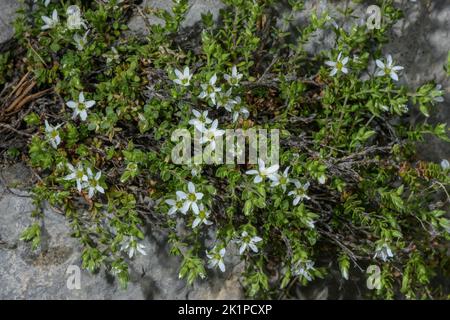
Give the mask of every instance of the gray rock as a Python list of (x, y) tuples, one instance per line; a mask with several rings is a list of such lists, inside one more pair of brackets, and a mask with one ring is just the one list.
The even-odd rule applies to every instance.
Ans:
[[(163, 9), (170, 12), (173, 5), (172, 1), (164, 0), (144, 0), (140, 7), (140, 13), (136, 15), (130, 20), (128, 25), (131, 31), (137, 34), (144, 35), (148, 34), (147, 24), (163, 24), (164, 21), (152, 15), (144, 15), (143, 13), (147, 8), (158, 9)], [(189, 3), (190, 7), (182, 24), (182, 27), (191, 27), (201, 20), (201, 15), (211, 12), (215, 18), (218, 18), (219, 10), (225, 6), (220, 0), (190, 0)]]
[(81, 289), (68, 289), (73, 271), (70, 267), (80, 268), (81, 264), (81, 248), (77, 240), (70, 236), (71, 230), (64, 215), (52, 208), (45, 208), (42, 242), (41, 248), (36, 251), (32, 251), (29, 244), (19, 240), (21, 233), (31, 222), (30, 214), (33, 209), (31, 198), (25, 193), (17, 189), (12, 189), (8, 186), (23, 187), (32, 175), (25, 166), (19, 164), (1, 171), (0, 194), (0, 284), (1, 282), (0, 299), (184, 299), (188, 298), (209, 299), (238, 299), (244, 296), (238, 280), (241, 266), (233, 267), (234, 260), (227, 264), (230, 270), (223, 275), (211, 272), (206, 280), (200, 281), (191, 286), (187, 286), (184, 280), (178, 278), (180, 262), (178, 258), (168, 256), (165, 234), (156, 230), (147, 230), (147, 236), (143, 243), (146, 247), (147, 255), (137, 257), (130, 264), (130, 283), (126, 290), (122, 289), (114, 279), (103, 270), (95, 275), (81, 269)]
[(17, 0), (2, 0), (0, 3), (0, 44), (5, 42), (12, 38), (14, 31), (12, 25), (15, 18), (16, 14), (15, 14), (19, 7), (19, 4)]
[[(392, 41), (386, 46), (386, 52), (391, 52), (400, 65), (406, 67), (401, 81), (414, 89), (427, 82), (432, 81), (441, 84), (446, 93), (445, 102), (438, 104), (431, 116), (430, 123), (446, 123), (450, 126), (450, 110), (449, 106), (450, 100), (450, 82), (444, 67), (447, 62), (447, 57), (450, 50), (450, 2), (443, 0), (413, 2), (401, 1), (404, 8), (405, 18), (397, 23), (392, 33)], [(418, 147), (419, 157), (425, 160), (436, 161), (443, 159), (450, 159), (450, 144), (431, 137)], [(411, 121), (413, 122), (424, 118), (419, 115), (413, 115)]]

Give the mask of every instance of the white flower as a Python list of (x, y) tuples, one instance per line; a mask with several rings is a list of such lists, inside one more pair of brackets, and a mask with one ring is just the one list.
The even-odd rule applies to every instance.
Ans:
[(184, 199), (181, 199), (177, 194), (177, 198), (176, 200), (172, 199), (169, 199), (164, 202), (167, 204), (172, 207), (168, 210), (168, 215), (172, 215), (176, 213), (178, 211), (182, 212), (184, 214), (186, 214), (186, 212), (183, 212), (181, 210), (184, 204)]
[(225, 247), (219, 250), (218, 249), (216, 245), (209, 253), (207, 251), (207, 256), (209, 260), (208, 268), (214, 268), (218, 266), (221, 271), (225, 272), (224, 258), (226, 251)]
[(191, 208), (194, 213), (198, 215), (199, 209), (197, 203), (197, 201), (201, 200), (203, 197), (203, 193), (197, 193), (195, 189), (195, 185), (191, 182), (189, 182), (188, 185), (188, 193), (186, 193), (182, 191), (177, 191), (176, 193), (178, 198), (184, 201), (183, 208), (182, 206), (181, 212), (184, 214)]
[(69, 163), (67, 165), (71, 173), (64, 178), (66, 180), (75, 180), (77, 185), (77, 189), (80, 193), (81, 192), (83, 184), (84, 183), (88, 181), (88, 177), (85, 173), (85, 172), (81, 164), (78, 164), (76, 168), (74, 166)]
[(379, 69), (376, 73), (375, 75), (378, 76), (382, 76), (389, 75), (394, 81), (398, 81), (399, 79), (397, 73), (399, 71), (403, 70), (404, 68), (400, 66), (394, 66), (393, 64), (393, 60), (392, 56), (388, 53), (386, 63), (378, 59), (376, 60), (376, 64)]
[(443, 159), (440, 163), (441, 167), (444, 170), (448, 170), (446, 169), (450, 168), (450, 164), (448, 160), (447, 159)]
[(256, 243), (257, 243), (263, 240), (261, 238), (257, 236), (252, 237), (248, 235), (247, 231), (243, 231), (240, 238), (235, 242), (240, 246), (239, 253), (241, 256), (249, 247), (253, 252), (257, 253), (258, 251), (258, 247), (257, 249)]
[(65, 104), (70, 108), (74, 110), (73, 115), (73, 119), (74, 119), (79, 115), (81, 120), (84, 121), (87, 119), (87, 109), (88, 109), (95, 105), (95, 101), (91, 100), (89, 101), (85, 101), (84, 93), (80, 92), (79, 96), (79, 100), (78, 102), (70, 101)]
[(216, 104), (216, 94), (221, 91), (221, 88), (215, 86), (216, 80), (217, 82), (217, 77), (215, 73), (210, 79), (208, 84), (202, 84), (201, 86), (203, 91), (202, 91), (199, 96), (201, 99), (210, 98), (214, 105)]
[(296, 188), (295, 190), (289, 192), (288, 195), (294, 197), (293, 204), (294, 206), (298, 204), (301, 201), (310, 199), (310, 198), (306, 193), (310, 185), (309, 181), (303, 184), (300, 181), (296, 180), (291, 181), (295, 184)]
[(266, 177), (273, 181), (274, 180), (276, 179), (276, 174), (279, 168), (278, 164), (271, 166), (267, 168), (265, 167), (265, 163), (262, 159), (258, 159), (258, 170), (250, 170), (246, 172), (246, 174), (251, 175), (255, 175), (254, 182), (256, 184), (262, 182)]
[(208, 220), (209, 216), (210, 216), (210, 212), (205, 209), (203, 205), (204, 204), (200, 204), (198, 213), (193, 212), (195, 213), (196, 217), (193, 222), (192, 227), (193, 229), (202, 224), (209, 225), (213, 224), (212, 223), (212, 222)]
[(41, 28), (41, 30), (45, 30), (54, 28), (59, 22), (58, 12), (55, 8), (52, 13), (52, 17), (51, 18), (47, 16), (41, 16), (41, 17), (45, 24)]
[(128, 251), (128, 255), (130, 259), (138, 252), (143, 255), (147, 255), (148, 254), (144, 251), (145, 247), (143, 244), (138, 243), (136, 239), (132, 236), (125, 240), (124, 241), (121, 247), (121, 251)]
[(80, 34), (75, 34), (73, 37), (73, 39), (78, 50), (80, 51), (84, 50), (84, 48), (87, 43), (87, 38), (88, 32), (87, 32), (82, 36), (78, 35)]
[(340, 52), (338, 56), (336, 61), (326, 61), (325, 64), (331, 67), (332, 67), (332, 69), (330, 73), (330, 76), (334, 76), (335, 75), (339, 72), (341, 72), (345, 74), (347, 74), (349, 70), (348, 69), (346, 66), (347, 62), (348, 64), (349, 58), (347, 57), (342, 57), (342, 52)]
[(272, 177), (272, 182), (271, 187), (281, 186), (282, 190), (285, 192), (286, 192), (286, 188), (290, 180), (288, 176), (289, 171), (290, 167), (287, 167), (281, 175), (277, 174), (273, 176)]
[(120, 55), (118, 51), (115, 47), (111, 47), (111, 52), (106, 53), (102, 56), (106, 58), (106, 62), (107, 64), (111, 64), (114, 61), (116, 61), (120, 59)]
[(236, 65), (235, 64), (232, 68), (232, 74), (230, 75), (226, 74), (224, 75), (224, 79), (232, 86), (237, 86), (239, 82), (243, 76), (242, 74), (238, 73)]
[(307, 281), (311, 281), (312, 279), (310, 272), (312, 270), (314, 270), (314, 262), (310, 260), (308, 260), (304, 261), (300, 260), (293, 266), (291, 270), (293, 275), (296, 276), (304, 277)]
[(383, 245), (378, 245), (375, 252), (374, 259), (377, 258), (379, 258), (385, 262), (390, 258), (394, 257), (393, 256), (393, 254), (389, 246), (385, 243), (381, 244)]
[(192, 113), (194, 114), (195, 118), (190, 120), (189, 123), (190, 124), (194, 126), (198, 131), (202, 132), (206, 130), (206, 125), (212, 123), (212, 120), (208, 118), (208, 111), (203, 111), (205, 112), (201, 113), (193, 108)]
[(240, 97), (235, 97), (235, 99), (231, 101), (233, 102), (228, 104), (225, 107), (226, 110), (233, 113), (233, 122), (237, 121), (240, 115), (245, 119), (248, 117), (249, 113), (248, 109), (242, 105), (242, 102)]
[(202, 167), (200, 166), (194, 166), (191, 170), (191, 175), (195, 177), (196, 176), (200, 175), (202, 171)]
[[(49, 4), (50, 4), (51, 0), (44, 0), (44, 4), (46, 8)], [(37, 3), (38, 0), (34, 0), (34, 3)]]
[(188, 86), (190, 85), (190, 81), (193, 75), (191, 73), (190, 75), (190, 70), (188, 66), (186, 66), (183, 71), (183, 74), (180, 70), (176, 69), (174, 71), (175, 75), (176, 73), (177, 78), (173, 80), (173, 82), (182, 86)]
[(231, 96), (232, 90), (230, 89), (224, 93), (220, 92), (217, 94), (216, 101), (216, 107), (218, 108), (223, 107), (227, 110), (231, 112), (230, 109), (232, 108), (233, 104), (236, 104), (236, 101), (232, 99), (231, 100)]
[(104, 188), (100, 186), (99, 181), (101, 177), (101, 171), (97, 172), (94, 177), (92, 170), (89, 167), (87, 170), (88, 177), (88, 181), (85, 185), (88, 189), (88, 197), (91, 198), (93, 197), (96, 191), (100, 193), (104, 193)]
[(438, 84), (437, 84), (433, 92), (432, 93), (433, 101), (440, 103), (444, 102), (444, 97), (443, 99), (444, 91), (442, 89), (442, 85)]
[(318, 180), (319, 184), (325, 184), (326, 180), (326, 176), (322, 174), (322, 175), (319, 176), (317, 180)]
[(61, 143), (61, 139), (59, 135), (58, 129), (61, 125), (61, 124), (54, 127), (49, 124), (47, 120), (45, 120), (45, 130), (47, 134), (49, 141), (53, 148), (57, 149), (57, 146)]
[(211, 127), (202, 131), (202, 136), (199, 143), (204, 144), (209, 143), (211, 150), (215, 150), (216, 146), (216, 141), (215, 143), (216, 138), (220, 137), (220, 136), (224, 135), (225, 131), (223, 130), (217, 129), (218, 125), (218, 121), (216, 118), (211, 125)]
[(67, 26), (69, 30), (77, 30), (81, 28), (82, 27), (87, 28), (86, 24), (81, 16), (81, 12), (80, 8), (76, 5), (72, 5), (68, 7), (66, 12), (67, 16)]

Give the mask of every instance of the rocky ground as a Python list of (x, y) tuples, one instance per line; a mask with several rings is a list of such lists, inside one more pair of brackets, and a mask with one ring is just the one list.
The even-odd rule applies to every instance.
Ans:
[[(132, 262), (131, 281), (127, 290), (122, 290), (110, 275), (103, 271), (95, 275), (81, 270), (81, 289), (68, 289), (66, 272), (70, 266), (80, 266), (80, 248), (76, 240), (70, 238), (70, 230), (63, 215), (50, 207), (45, 209), (44, 238), (41, 248), (34, 253), (28, 244), (19, 241), (20, 232), (30, 223), (30, 213), (33, 208), (27, 190), (32, 174), (24, 165), (18, 164), (0, 168), (0, 299), (196, 299), (238, 299), (243, 297), (238, 275), (242, 265), (237, 264), (224, 275), (210, 274), (207, 280), (188, 288), (178, 277), (179, 260), (167, 255), (164, 235), (155, 230), (147, 230), (146, 246), (149, 254)], [(434, 80), (442, 84), (446, 92), (450, 92), (450, 83), (443, 68), (450, 50), (450, 0), (420, 0), (416, 1), (400, 0), (400, 4), (405, 8), (405, 18), (397, 24), (392, 33), (392, 41), (386, 48), (386, 53), (392, 53), (397, 62), (405, 68), (402, 82), (414, 87), (426, 81)], [(355, 290), (342, 296), (339, 284), (331, 280), (321, 282), (307, 291), (298, 293), (300, 298), (360, 297), (361, 293)], [(18, 0), (0, 0), (0, 45), (13, 36), (12, 22), (18, 5)], [(193, 28), (200, 18), (201, 14), (210, 10), (216, 17), (223, 6), (220, 0), (191, 0), (192, 5), (184, 25), (185, 28)], [(422, 144), (419, 155), (428, 160), (450, 159), (450, 146), (434, 139)], [(328, 34), (317, 34), (309, 50), (316, 51), (333, 45), (333, 40)], [(146, 33), (146, 22), (140, 14), (131, 19), (129, 26), (132, 32), (142, 35)], [(337, 1), (316, 0), (308, 2), (308, 9), (329, 9), (334, 13)], [(447, 122), (450, 117), (450, 109), (445, 101), (431, 121)], [(152, 6), (166, 8), (170, 2), (166, 0), (144, 0), (141, 6)], [(372, 2), (364, 0), (360, 7), (361, 13)], [(159, 23), (158, 19), (150, 17), (147, 23)], [(307, 14), (298, 17), (300, 23)], [(446, 94), (446, 101), (450, 101), (450, 94)]]

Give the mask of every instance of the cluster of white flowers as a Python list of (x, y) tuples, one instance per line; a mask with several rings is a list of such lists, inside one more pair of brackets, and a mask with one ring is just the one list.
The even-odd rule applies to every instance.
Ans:
[[(68, 30), (74, 30), (87, 29), (88, 27), (85, 21), (82, 16), (81, 11), (79, 7), (75, 5), (72, 5), (67, 8), (66, 14), (67, 16), (66, 26)], [(59, 17), (58, 13), (56, 9), (54, 9), (51, 16), (41, 16), (41, 18), (44, 22), (44, 24), (41, 28), (41, 30), (47, 30), (55, 28), (59, 25)], [(85, 31), (87, 32), (82, 36), (77, 33), (74, 34), (73, 39), (76, 46), (78, 50), (82, 51), (87, 43), (87, 36), (89, 31)], [(45, 0), (45, 7), (50, 3), (50, 0)]]
[(310, 198), (306, 193), (311, 183), (307, 182), (303, 184), (298, 180), (289, 178), (289, 171), (290, 167), (285, 168), (284, 172), (280, 175), (278, 172), (280, 166), (276, 164), (266, 168), (265, 162), (261, 159), (258, 159), (258, 169), (246, 171), (246, 174), (255, 176), (254, 180), (253, 180), (255, 184), (261, 183), (267, 178), (272, 181), (271, 187), (276, 187), (280, 186), (285, 193), (290, 182), (295, 185), (295, 189), (289, 192), (288, 195), (294, 197), (293, 204), (294, 206), (298, 205), (301, 201), (305, 200), (309, 200)]
[[(404, 69), (402, 66), (395, 66), (393, 60), (392, 55), (388, 54), (385, 62), (379, 59), (378, 58), (375, 62), (378, 69), (375, 74), (378, 77), (382, 77), (387, 75), (395, 81), (399, 80), (398, 76), (398, 72)], [(350, 59), (344, 56), (341, 51), (335, 61), (330, 60), (325, 62), (326, 65), (331, 67), (330, 76), (334, 76), (339, 73), (349, 74), (349, 69), (347, 65)]]
[[(200, 85), (202, 90), (198, 97), (211, 102), (216, 108), (223, 108), (232, 114), (232, 118), (233, 122), (236, 122), (240, 116), (245, 119), (249, 116), (249, 110), (245, 107), (241, 97), (237, 96), (232, 99), (232, 88), (224, 91), (222, 87), (216, 85), (218, 79), (217, 74), (213, 74), (207, 83), (203, 83)], [(176, 77), (173, 82), (181, 86), (190, 87), (193, 75), (187, 65), (182, 71), (174, 68), (174, 73)], [(225, 74), (224, 79), (231, 87), (237, 87), (243, 76), (242, 74), (238, 72), (237, 67), (233, 66), (230, 74)]]
[(190, 209), (192, 211), (195, 217), (191, 227), (194, 229), (202, 224), (206, 225), (210, 225), (213, 223), (208, 219), (210, 215), (210, 211), (200, 202), (203, 198), (204, 194), (196, 191), (196, 187), (192, 182), (188, 182), (188, 192), (180, 191), (176, 191), (176, 199), (169, 199), (164, 202), (170, 206), (168, 214), (173, 215), (178, 212), (182, 213), (185, 216)]
[[(82, 28), (87, 29), (87, 25), (82, 17), (80, 8), (76, 5), (72, 5), (67, 8), (66, 14), (67, 18), (66, 25), (68, 30), (78, 30)], [(40, 16), (44, 22), (44, 24), (41, 28), (41, 30), (46, 30), (55, 28), (59, 23), (59, 17), (58, 13), (55, 8), (52, 13), (51, 17), (47, 16)], [(46, 7), (48, 4), (46, 2)]]
[[(202, 136), (200, 140), (200, 144), (206, 144), (211, 150), (215, 150), (216, 146), (216, 138), (224, 135), (225, 131), (218, 129), (218, 121), (216, 118), (214, 121), (208, 118), (208, 111), (200, 112), (194, 109), (192, 111), (195, 117), (188, 122), (195, 127), (195, 129), (202, 133)], [(207, 125), (211, 124), (208, 129)]]
[[(240, 236), (239, 236), (231, 242), (237, 243), (236, 244), (239, 248), (239, 254), (241, 255), (245, 254), (250, 248), (255, 254), (259, 252), (257, 244), (263, 240), (261, 237), (255, 236), (251, 236), (247, 231), (243, 231)], [(207, 258), (209, 259), (208, 268), (214, 268), (218, 267), (222, 272), (225, 272), (225, 267), (224, 258), (226, 254), (226, 248), (222, 246), (215, 245), (211, 250), (206, 252)]]
[[(194, 219), (191, 227), (194, 229), (201, 225), (210, 225), (213, 223), (209, 219), (211, 213), (204, 204), (199, 202), (203, 199), (204, 194), (196, 191), (196, 187), (192, 182), (188, 182), (188, 192), (180, 191), (176, 191), (176, 199), (169, 199), (164, 202), (170, 206), (168, 214), (172, 216), (178, 212), (179, 212), (185, 215), (191, 210), (194, 215)], [(240, 247), (239, 251), (242, 256), (249, 247), (254, 253), (258, 253), (257, 243), (263, 240), (261, 237), (255, 236), (250, 236), (245, 230), (242, 235), (233, 241)], [(220, 248), (217, 245), (206, 254), (209, 260), (209, 267), (212, 268), (218, 267), (223, 273), (225, 270), (224, 257), (226, 253), (226, 249), (224, 247)]]
[(80, 162), (75, 168), (72, 164), (68, 163), (67, 166), (71, 173), (64, 178), (66, 180), (76, 181), (77, 189), (80, 193), (84, 189), (88, 189), (88, 197), (91, 198), (94, 196), (95, 192), (104, 193), (104, 188), (100, 185), (101, 171), (98, 171), (95, 175), (90, 168), (84, 169)]

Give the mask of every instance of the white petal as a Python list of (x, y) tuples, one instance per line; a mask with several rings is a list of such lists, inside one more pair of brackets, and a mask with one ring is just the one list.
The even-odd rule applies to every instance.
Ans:
[(193, 221), (192, 228), (196, 228), (198, 226), (201, 221), (201, 219), (199, 218), (197, 218)]
[(256, 175), (258, 176), (255, 176), (254, 181), (255, 184), (257, 184), (261, 182), (262, 182), (263, 179), (262, 178), (260, 175)]
[(77, 108), (78, 105), (79, 104), (73, 101), (69, 101), (65, 104), (70, 108), (73, 109)]
[(225, 272), (225, 266), (222, 260), (220, 260), (218, 264), (221, 271), (224, 272)]
[(176, 196), (177, 194), (178, 199), (185, 199), (187, 198), (187, 194), (185, 192), (181, 191), (176, 191)]
[(376, 64), (380, 69), (384, 69), (385, 67), (384, 63), (380, 60), (378, 59), (376, 60)]
[(397, 74), (393, 71), (391, 71), (390, 76), (394, 81), (398, 81), (399, 79)]
[(194, 214), (198, 215), (199, 211), (198, 206), (196, 202), (192, 202), (191, 207), (191, 208), (194, 213)]
[(183, 75), (180, 70), (176, 69), (175, 68), (174, 72), (176, 75), (178, 79), (182, 79), (183, 77)]

